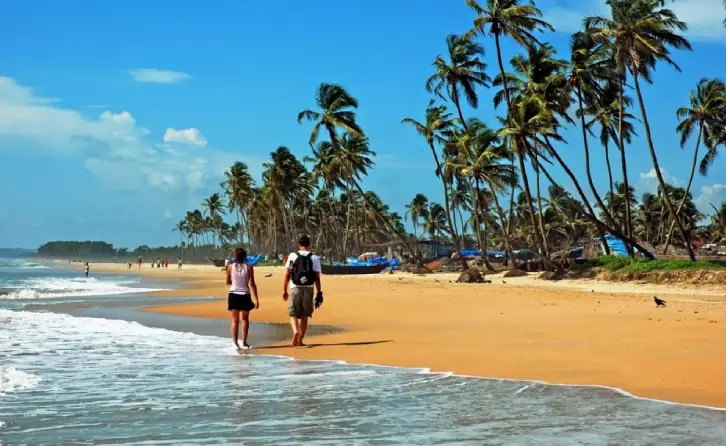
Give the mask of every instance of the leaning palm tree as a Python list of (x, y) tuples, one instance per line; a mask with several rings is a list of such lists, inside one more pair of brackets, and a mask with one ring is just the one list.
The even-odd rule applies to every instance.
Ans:
[[(702, 141), (708, 146), (713, 140), (714, 133), (720, 130), (722, 117), (726, 114), (726, 86), (721, 80), (702, 78), (699, 82), (695, 90), (690, 92), (690, 106), (679, 108), (676, 113), (680, 121), (677, 130), (681, 136), (680, 144), (682, 149), (693, 132), (697, 127), (697, 138), (689, 177), (683, 197), (679, 203), (675, 214), (678, 219), (682, 210), (690, 191), (698, 162), (699, 149)], [(675, 218), (668, 231), (665, 244), (664, 255), (669, 245), (675, 225)]]
[[(252, 199), (254, 184), (254, 180), (248, 171), (248, 167), (245, 163), (237, 161), (224, 173), (225, 179), (221, 184), (229, 201), (228, 206), (228, 210), (236, 212), (239, 232), (239, 242), (243, 243), (244, 236), (247, 218), (246, 214), (249, 205)], [(250, 244), (249, 231), (247, 231), (248, 240)]]
[(456, 107), (460, 122), (466, 126), (461, 108), (461, 96), (464, 95), (471, 108), (478, 108), (478, 95), (475, 88), (481, 86), (488, 87), (490, 79), (485, 72), (487, 66), (483, 61), (484, 47), (474, 41), (472, 37), (451, 34), (446, 37), (448, 53), (448, 62), (440, 55), (436, 57), (434, 63), (435, 73), (429, 77), (426, 83), (426, 90), (445, 100), (447, 97), (443, 95), (442, 90), (446, 91), (448, 97)]
[(406, 207), (406, 214), (410, 219), (412, 223), (414, 231), (414, 236), (416, 236), (416, 232), (421, 220), (426, 218), (428, 207), (428, 198), (424, 194), (418, 193)]
[[(214, 239), (215, 235), (219, 236), (221, 233), (221, 216), (226, 213), (226, 207), (222, 201), (219, 193), (215, 193), (203, 200), (203, 206), (205, 209), (205, 213), (208, 217), (209, 221), (209, 229), (212, 230), (213, 245), (216, 246)], [(220, 241), (221, 243), (221, 236)]]
[[(431, 99), (426, 110), (425, 119), (423, 123), (410, 118), (403, 118), (402, 123), (411, 124), (419, 135), (423, 136), (430, 149), (436, 165), (436, 176), (441, 179), (444, 195), (444, 205), (449, 227), (454, 228), (449, 189), (450, 185), (445, 176), (442, 162), (441, 162), (436, 148), (436, 144), (445, 142), (446, 135), (450, 134), (455, 125), (455, 121), (444, 105), (437, 105)], [(454, 230), (452, 237), (457, 250), (460, 251), (463, 247), (459, 237)]]
[[(474, 28), (471, 33), (488, 34), (494, 36), (500, 73), (502, 77), (506, 77), (501, 51), (500, 37), (507, 36), (515, 40), (518, 44), (526, 47), (539, 42), (534, 35), (534, 31), (549, 30), (554, 31), (553, 27), (542, 19), (542, 12), (532, 4), (525, 4), (520, 0), (486, 0), (486, 5), (482, 6), (477, 0), (467, 0), (467, 4), (477, 15), (474, 21)], [(505, 78), (503, 85), (505, 97), (508, 108), (512, 105), (507, 83)]]
[[(654, 170), (661, 190), (665, 191), (666, 185), (662, 173), (653, 141), (645, 104), (640, 84), (641, 79), (650, 82), (652, 71), (659, 61), (663, 61), (680, 71), (680, 68), (671, 57), (670, 47), (691, 50), (690, 42), (676, 32), (688, 30), (686, 23), (679, 20), (673, 11), (661, 7), (661, 0), (607, 0), (612, 12), (612, 18), (592, 17), (586, 19), (586, 26), (595, 40), (599, 42), (611, 42), (619, 60), (619, 64), (627, 68), (632, 78), (640, 108), (641, 116), (646, 135), (646, 139)], [(687, 248), (690, 260), (696, 261), (690, 242), (690, 237), (675, 210), (668, 193), (663, 193), (664, 201), (669, 213), (675, 220)]]
[(310, 146), (313, 147), (318, 138), (321, 128), (329, 134), (331, 144), (337, 150), (337, 128), (341, 128), (345, 131), (359, 136), (363, 136), (363, 131), (356, 122), (356, 115), (354, 110), (358, 108), (358, 101), (339, 84), (321, 83), (316, 92), (315, 102), (320, 111), (304, 110), (298, 114), (298, 124), (305, 120), (315, 122), (309, 141)]

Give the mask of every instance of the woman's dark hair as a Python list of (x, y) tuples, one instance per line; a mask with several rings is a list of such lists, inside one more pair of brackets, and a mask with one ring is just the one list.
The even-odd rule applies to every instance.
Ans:
[(241, 264), (245, 262), (247, 257), (247, 255), (246, 251), (242, 248), (236, 248), (234, 252), (234, 255), (236, 263)]

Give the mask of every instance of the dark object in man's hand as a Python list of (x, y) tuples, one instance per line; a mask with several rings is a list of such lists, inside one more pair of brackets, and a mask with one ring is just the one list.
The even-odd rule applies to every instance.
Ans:
[(315, 298), (314, 303), (314, 308), (317, 309), (323, 304), (323, 294), (322, 292), (318, 292)]
[(661, 307), (666, 307), (666, 301), (663, 300), (658, 298), (659, 297), (654, 296), (654, 301), (656, 305), (657, 308), (663, 306)]

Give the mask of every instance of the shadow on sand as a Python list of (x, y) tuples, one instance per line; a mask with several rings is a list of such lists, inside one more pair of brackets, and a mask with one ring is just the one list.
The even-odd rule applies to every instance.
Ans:
[[(361, 346), (381, 344), (386, 343), (393, 342), (393, 340), (379, 340), (377, 341), (347, 342), (339, 343), (312, 343), (306, 344), (303, 348), (325, 347), (336, 346)], [(267, 350), (278, 349), (297, 348), (287, 344), (283, 345), (277, 345), (256, 347), (255, 350)]]

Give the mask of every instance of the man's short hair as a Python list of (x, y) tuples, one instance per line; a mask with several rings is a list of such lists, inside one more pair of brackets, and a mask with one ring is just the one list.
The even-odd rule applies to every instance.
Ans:
[(306, 235), (305, 235), (298, 237), (298, 246), (306, 248), (310, 248), (311, 242), (310, 237)]

